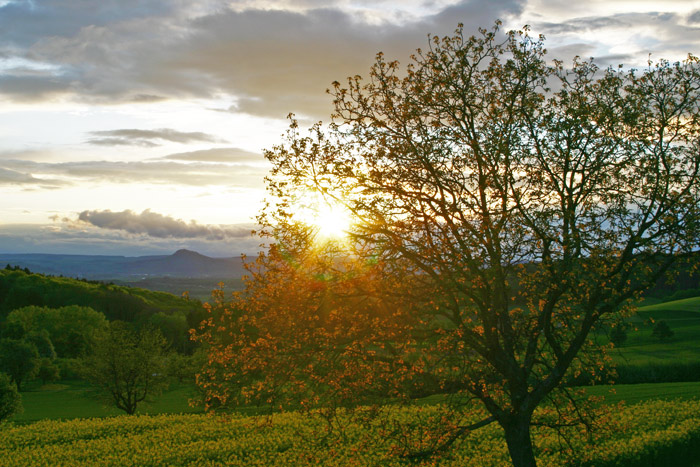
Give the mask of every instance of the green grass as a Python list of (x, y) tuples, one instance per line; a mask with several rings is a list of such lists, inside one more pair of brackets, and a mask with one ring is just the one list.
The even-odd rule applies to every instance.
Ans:
[(660, 312), (664, 313), (670, 310), (681, 310), (700, 313), (700, 297), (692, 297), (692, 298), (660, 303), (653, 305), (649, 305), (642, 307), (637, 311), (640, 313), (652, 313), (660, 311)]
[[(631, 321), (637, 326), (638, 330), (629, 332), (628, 340), (622, 348), (615, 350), (613, 356), (618, 364), (644, 366), (654, 365), (662, 367), (687, 362), (700, 362), (700, 297), (642, 307)], [(85, 382), (75, 380), (42, 386), (37, 383), (27, 384), (27, 390), (22, 393), (24, 412), (15, 416), (13, 420), (20, 423), (28, 423), (43, 419), (67, 419), (116, 416), (124, 413), (105, 402), (95, 397), (89, 385)], [(624, 400), (630, 403), (655, 399), (679, 399), (700, 398), (700, 382), (690, 383), (671, 383), (614, 385), (612, 393), (609, 386), (596, 386), (588, 388), (587, 392), (594, 396), (605, 395), (607, 402), (612, 403)], [(201, 408), (192, 407), (187, 403), (196, 393), (192, 384), (173, 384), (170, 389), (150, 403), (140, 405), (138, 411), (142, 414), (194, 413), (201, 412)], [(675, 334), (669, 341), (659, 342), (651, 336), (651, 326), (643, 324), (649, 318), (666, 320)], [(256, 412), (254, 408), (240, 410), (244, 413)]]
[(677, 383), (656, 383), (636, 384), (591, 386), (584, 389), (589, 396), (604, 396), (604, 403), (613, 404), (623, 401), (629, 404), (633, 404), (645, 401), (656, 400), (687, 400), (700, 399), (700, 382), (681, 382)]
[[(613, 357), (618, 364), (637, 365), (660, 365), (683, 362), (700, 362), (700, 297), (686, 299), (646, 306), (639, 308), (636, 314), (629, 320), (635, 329), (628, 331), (628, 338), (622, 347), (613, 351)], [(674, 333), (674, 337), (661, 342), (652, 336), (653, 324), (649, 324), (650, 319), (655, 321), (664, 320)]]
[[(41, 386), (35, 385), (22, 393), (24, 412), (13, 417), (12, 421), (23, 424), (45, 419), (105, 418), (125, 414), (96, 397), (88, 383), (75, 380)], [(592, 396), (604, 396), (604, 403), (614, 404), (621, 401), (625, 401), (630, 404), (650, 400), (681, 400), (700, 399), (700, 381), (690, 383), (673, 383), (639, 384), (586, 387), (586, 393)], [(190, 406), (188, 401), (196, 395), (194, 385), (176, 383), (150, 403), (141, 404), (137, 410), (138, 414), (158, 414), (201, 413), (203, 408)], [(426, 397), (421, 401), (421, 405), (434, 405), (444, 401), (444, 395)], [(243, 414), (253, 414), (258, 410), (252, 406), (236, 410)]]
[[(47, 419), (99, 418), (125, 414), (123, 412), (97, 397), (88, 383), (82, 381), (74, 380), (40, 386), (28, 386), (29, 390), (21, 392), (24, 411), (11, 419), (16, 422), (24, 423)], [(172, 384), (170, 388), (151, 403), (143, 403), (137, 408), (137, 413), (147, 414), (193, 413), (202, 412), (201, 408), (189, 406), (188, 402), (195, 394), (195, 389), (192, 384)]]

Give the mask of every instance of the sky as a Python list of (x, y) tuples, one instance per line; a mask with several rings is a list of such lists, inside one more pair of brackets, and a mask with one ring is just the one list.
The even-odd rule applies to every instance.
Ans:
[(281, 142), (291, 111), (305, 124), (329, 120), (332, 99), (325, 92), (332, 82), (357, 74), (366, 75), (378, 51), (406, 65), (414, 49), (427, 46), (427, 35), (450, 35), (461, 21), (468, 35), (501, 19), (504, 31), (530, 25), (534, 34), (545, 34), (549, 57), (570, 60), (573, 56), (594, 57), (599, 66), (618, 65), (643, 68), (650, 59), (682, 60), (689, 52), (700, 56), (700, 0), (329, 0), (0, 0), (0, 253), (114, 254), (131, 256), (171, 253), (182, 247), (213, 256), (230, 256), (257, 251), (260, 240), (250, 234), (265, 197), (264, 178), (269, 168), (261, 152)]

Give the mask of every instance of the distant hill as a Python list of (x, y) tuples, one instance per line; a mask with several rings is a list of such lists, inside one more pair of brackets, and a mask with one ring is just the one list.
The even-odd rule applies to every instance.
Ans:
[(219, 258), (212, 258), (193, 251), (182, 249), (171, 255), (131, 257), (119, 256), (35, 254), (0, 254), (0, 268), (5, 264), (27, 268), (33, 272), (79, 278), (107, 280), (125, 280), (132, 281), (154, 277), (199, 278), (234, 278), (242, 276), (244, 272), (241, 257)]
[(12, 310), (30, 305), (43, 306), (55, 308), (71, 305), (87, 306), (105, 314), (109, 320), (121, 320), (135, 322), (146, 320), (155, 313), (162, 312), (167, 314), (184, 313), (192, 323), (198, 323), (202, 315), (202, 306), (198, 300), (188, 300), (168, 293), (152, 291), (133, 287), (126, 287), (92, 281), (79, 280), (65, 277), (51, 277), (35, 273), (27, 273), (21, 270), (0, 269), (0, 322)]

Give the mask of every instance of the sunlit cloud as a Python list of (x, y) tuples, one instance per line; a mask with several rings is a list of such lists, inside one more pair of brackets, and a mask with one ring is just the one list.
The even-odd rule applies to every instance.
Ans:
[(260, 154), (233, 147), (227, 147), (225, 148), (215, 148), (204, 150), (195, 151), (171, 154), (163, 157), (162, 159), (169, 160), (201, 162), (227, 162), (231, 163), (252, 162), (259, 162), (263, 160), (263, 156)]
[(87, 141), (88, 144), (109, 146), (126, 145), (144, 146), (149, 147), (158, 145), (157, 141), (167, 141), (186, 144), (186, 143), (199, 142), (221, 143), (226, 142), (215, 136), (200, 132), (183, 132), (166, 128), (153, 130), (127, 129), (123, 129), (100, 131), (93, 131), (88, 133), (94, 137)]
[[(77, 183), (81, 181), (119, 183), (150, 183), (201, 186), (218, 185), (232, 187), (251, 187), (258, 188), (263, 186), (263, 178), (267, 173), (267, 166), (248, 164), (234, 164), (195, 162), (188, 163), (174, 160), (156, 160), (143, 162), (107, 161), (86, 161), (55, 163), (45, 163), (22, 160), (0, 160), (0, 168), (5, 167), (4, 178), (5, 184), (38, 182), (39, 180), (28, 174), (42, 175), (49, 180), (61, 177), (64, 184)], [(0, 171), (0, 181), (4, 174)]]
[(37, 178), (29, 174), (3, 168), (0, 167), (0, 185), (34, 185), (41, 186), (45, 188), (56, 188), (65, 184), (66, 183), (58, 180)]

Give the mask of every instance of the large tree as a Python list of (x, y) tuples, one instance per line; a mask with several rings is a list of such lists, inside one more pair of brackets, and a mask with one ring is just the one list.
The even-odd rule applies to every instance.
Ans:
[[(531, 438), (532, 424), (554, 426), (570, 425), (569, 415), (582, 413), (564, 382), (582, 372), (594, 377), (601, 371), (601, 351), (590, 338), (597, 327), (620, 318), (618, 314), (671, 267), (697, 249), (700, 239), (700, 63), (693, 55), (681, 63), (658, 62), (641, 71), (619, 68), (599, 69), (592, 60), (575, 59), (571, 65), (546, 58), (543, 41), (522, 32), (481, 31), (476, 37), (464, 37), (461, 26), (452, 37), (431, 38), (428, 50), (417, 52), (405, 70), (379, 53), (367, 81), (358, 76), (332, 88), (336, 111), (332, 126), (316, 125), (304, 136), (294, 120), (284, 143), (265, 152), (273, 167), (268, 183), (272, 200), (260, 218), (276, 242), (236, 303), (217, 309), (200, 333), (212, 348), (211, 366), (199, 378), (211, 390), (210, 399), (233, 393), (269, 401), (292, 394), (305, 403), (331, 404), (329, 394), (351, 398), (341, 382), (353, 382), (357, 402), (374, 387), (390, 396), (433, 390), (451, 391), (446, 416), (411, 454), (424, 455), (450, 446), (456, 439), (492, 421), (501, 425), (515, 466), (536, 465)], [(355, 222), (346, 241), (333, 249), (313, 247), (314, 228), (305, 228), (299, 214), (311, 192), (350, 211)], [(363, 363), (352, 379), (350, 373), (348, 359)], [(472, 411), (469, 399), (479, 400), (482, 410)]]

